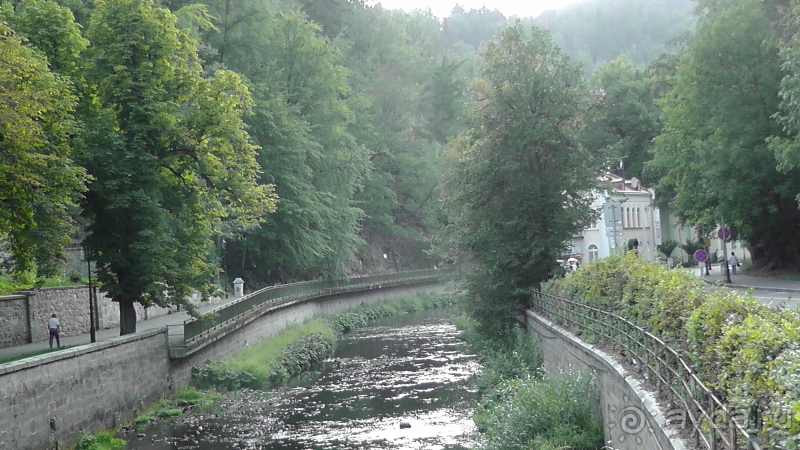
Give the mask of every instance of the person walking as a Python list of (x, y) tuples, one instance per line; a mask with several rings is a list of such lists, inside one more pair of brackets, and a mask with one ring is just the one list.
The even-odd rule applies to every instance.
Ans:
[(49, 331), (49, 345), (52, 350), (53, 346), (53, 340), (55, 336), (55, 338), (58, 348), (60, 348), (60, 339), (59, 335), (60, 331), (60, 324), (58, 319), (55, 313), (53, 313), (47, 322), (47, 326)]
[(731, 272), (735, 275), (737, 271), (737, 267), (739, 266), (739, 262), (734, 252), (731, 252), (731, 255), (729, 259), (729, 263), (731, 268)]

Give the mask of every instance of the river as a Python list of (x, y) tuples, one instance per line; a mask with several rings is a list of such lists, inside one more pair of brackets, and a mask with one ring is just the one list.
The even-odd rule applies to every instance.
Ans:
[(345, 336), (338, 342), (335, 355), (323, 364), (320, 370), (306, 375), (287, 386), (266, 391), (245, 390), (234, 393), (220, 403), (219, 407), (207, 412), (185, 414), (171, 421), (149, 425), (129, 438), (128, 450), (152, 450), (293, 449), (399, 449), (454, 450), (471, 448), (474, 429), (472, 403), (475, 393), (473, 378), (480, 368), (474, 355), (467, 353), (464, 344), (458, 341), (451, 310), (431, 310), (384, 319)]

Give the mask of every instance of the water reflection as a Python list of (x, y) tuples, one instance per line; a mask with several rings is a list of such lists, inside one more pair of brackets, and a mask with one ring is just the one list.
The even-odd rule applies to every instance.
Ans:
[(466, 354), (463, 344), (456, 340), (457, 332), (449, 315), (441, 310), (391, 318), (355, 332), (339, 342), (336, 354), (317, 372), (307, 375), (290, 386), (268, 392), (252, 391), (239, 392), (227, 399), (215, 413), (185, 415), (173, 423), (155, 425), (144, 430), (145, 437), (133, 437), (128, 449), (187, 449), (214, 450), (234, 448), (263, 449), (463, 449), (471, 447), (473, 386), (471, 380), (479, 368), (473, 355)]

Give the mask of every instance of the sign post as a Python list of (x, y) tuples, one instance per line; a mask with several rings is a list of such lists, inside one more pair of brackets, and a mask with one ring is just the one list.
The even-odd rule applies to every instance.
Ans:
[(613, 248), (616, 249), (618, 244), (617, 237), (621, 237), (623, 235), (622, 228), (622, 221), (621, 206), (620, 202), (610, 201), (609, 199), (603, 206), (603, 215), (606, 232), (606, 236), (613, 239)]
[(718, 238), (722, 241), (723, 257), (723, 272), (725, 279), (725, 283), (732, 283), (730, 276), (730, 270), (728, 262), (727, 248), (726, 241), (730, 238), (731, 234), (729, 229), (724, 227), (724, 220), (721, 216), (721, 226), (717, 233)]

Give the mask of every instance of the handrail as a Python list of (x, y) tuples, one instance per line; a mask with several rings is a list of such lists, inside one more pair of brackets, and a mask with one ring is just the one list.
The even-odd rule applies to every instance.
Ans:
[[(582, 303), (536, 290), (532, 290), (533, 307), (551, 318), (566, 321), (585, 331), (599, 335), (616, 349), (641, 362), (637, 367), (644, 368), (646, 378), (656, 383), (660, 391), (666, 390), (669, 395), (680, 404), (684, 413), (689, 417), (696, 447), (703, 443), (704, 449), (719, 450), (718, 444), (729, 450), (744, 448), (751, 450), (762, 450), (756, 438), (758, 431), (754, 419), (751, 427), (751, 411), (745, 411), (747, 428), (736, 419), (737, 411), (723, 403), (697, 376), (694, 370), (680, 354), (660, 339), (622, 316)], [(747, 447), (739, 447), (742, 442)]]
[(209, 311), (201, 317), (188, 319), (183, 322), (184, 338), (184, 344), (188, 344), (201, 337), (206, 333), (253, 310), (269, 304), (273, 305), (292, 300), (302, 296), (308, 296), (345, 290), (351, 290), (385, 284), (403, 284), (428, 280), (435, 281), (448, 270), (424, 269), (389, 274), (347, 279), (337, 279), (314, 281), (308, 281), (268, 287), (258, 290), (232, 302), (220, 306)]

